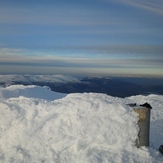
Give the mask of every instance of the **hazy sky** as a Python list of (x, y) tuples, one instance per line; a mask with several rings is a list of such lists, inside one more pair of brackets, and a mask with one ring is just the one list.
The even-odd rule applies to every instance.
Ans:
[(10, 73), (47, 74), (90, 75), (134, 75), (157, 76), (163, 76), (163, 0), (0, 0), (0, 74)]

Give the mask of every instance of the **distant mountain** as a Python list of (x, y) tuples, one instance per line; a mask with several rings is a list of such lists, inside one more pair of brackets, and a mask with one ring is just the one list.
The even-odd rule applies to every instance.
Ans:
[(69, 76), (59, 75), (0, 75), (0, 86), (6, 87), (6, 86), (18, 84), (29, 85), (48, 86), (50, 87), (52, 91), (64, 93), (80, 93), (87, 92), (104, 93), (113, 96), (122, 97), (126, 97), (134, 95), (143, 94), (143, 95), (150, 94), (163, 94), (163, 79), (145, 78), (131, 78), (111, 77), (107, 78), (97, 77), (89, 77), (81, 78), (81, 79)]
[(76, 78), (70, 76), (62, 75), (0, 75), (0, 85), (3, 86), (7, 86), (15, 84), (21, 84), (30, 85), (36, 83), (65, 83), (69, 82), (69, 83), (73, 82), (77, 83), (81, 81)]

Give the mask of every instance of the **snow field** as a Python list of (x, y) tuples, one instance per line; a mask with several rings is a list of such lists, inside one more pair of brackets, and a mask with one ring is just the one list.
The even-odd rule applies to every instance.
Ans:
[[(163, 115), (163, 97), (154, 95), (146, 96), (135, 96), (123, 99), (109, 96), (102, 94), (89, 93), (65, 95), (50, 91), (49, 89), (35, 86), (11, 86), (6, 88), (0, 88), (0, 162), (16, 162), (30, 162), (35, 163), (39, 162), (72, 163), (124, 163), (129, 162), (138, 163), (163, 162), (163, 158), (156, 149), (162, 140), (157, 138), (161, 138), (163, 131), (161, 124), (161, 122)], [(139, 149), (135, 147), (135, 139), (137, 138), (138, 130), (137, 122), (138, 120), (137, 114), (128, 106), (125, 104), (132, 102), (142, 103), (148, 101), (153, 107), (151, 119), (151, 141), (152, 146), (148, 148), (144, 147)]]

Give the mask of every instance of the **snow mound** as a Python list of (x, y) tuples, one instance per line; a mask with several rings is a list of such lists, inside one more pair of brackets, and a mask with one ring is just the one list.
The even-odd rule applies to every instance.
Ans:
[[(138, 101), (144, 98), (144, 100), (149, 99), (153, 108), (157, 112), (158, 108), (154, 108), (158, 98), (160, 102), (160, 109), (163, 104), (163, 96), (132, 97), (123, 99), (109, 96), (102, 94), (90, 93), (62, 95), (61, 98), (56, 98), (56, 93), (51, 94), (53, 100), (47, 100), (45, 92), (52, 92), (46, 88), (43, 88), (35, 86), (12, 86), (10, 87), (0, 89), (0, 125), (0, 162), (30, 162), (32, 163), (39, 162), (72, 163), (122, 163), (131, 162), (138, 163), (163, 162), (163, 158), (155, 148), (156, 143), (150, 148), (143, 147), (139, 149), (135, 147), (135, 139), (137, 138), (138, 130), (137, 122), (138, 120), (137, 114), (128, 106), (125, 104), (134, 101)], [(155, 114), (152, 118), (152, 122), (155, 123), (155, 119), (157, 115)], [(41, 93), (42, 95), (41, 99), (38, 98)], [(161, 128), (159, 132), (163, 132), (163, 128)], [(27, 89), (28, 94), (24, 94)], [(29, 97), (33, 94), (34, 98)], [(163, 111), (158, 112), (161, 113), (160, 119)]]

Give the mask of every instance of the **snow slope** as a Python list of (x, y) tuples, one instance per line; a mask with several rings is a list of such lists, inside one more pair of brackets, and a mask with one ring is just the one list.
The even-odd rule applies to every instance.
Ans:
[(10, 86), (5, 88), (1, 88), (0, 91), (0, 98), (6, 98), (4, 99), (9, 98), (18, 97), (22, 96), (30, 98), (36, 98), (48, 100), (53, 100), (61, 98), (66, 96), (66, 94), (59, 93), (51, 91), (50, 88), (45, 86), (43, 87), (36, 86), (32, 85), (28, 86), (20, 85), (12, 85), (14, 86)]
[[(163, 162), (163, 157), (157, 150), (160, 144), (163, 144), (162, 140), (163, 126), (162, 122), (163, 116), (163, 96), (154, 95), (146, 96), (133, 96), (125, 99), (113, 97), (103, 94), (90, 93), (76, 94), (71, 94), (67, 95), (54, 92), (45, 87), (14, 85), (6, 88), (0, 88), (0, 162), (7, 163), (11, 162), (14, 163), (21, 162), (26, 163), (28, 162), (35, 163), (39, 162), (72, 163), (124, 163), (128, 162), (133, 163), (159, 163)], [(138, 128), (137, 124), (138, 118), (136, 113), (128, 106), (126, 104), (133, 102), (141, 103), (145, 102), (149, 102), (153, 108), (151, 116), (151, 143), (150, 147), (143, 147), (139, 149), (135, 147), (135, 142), (138, 132)]]

